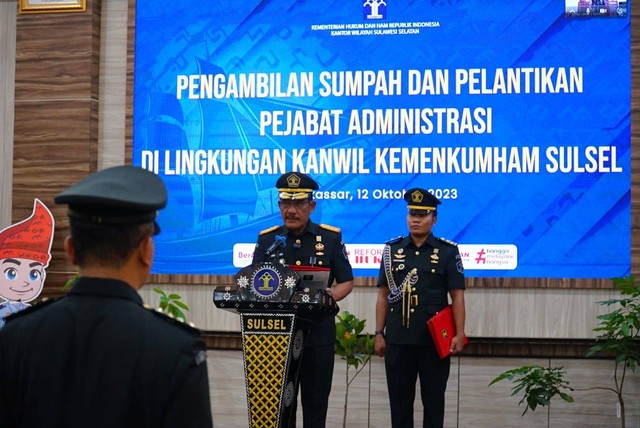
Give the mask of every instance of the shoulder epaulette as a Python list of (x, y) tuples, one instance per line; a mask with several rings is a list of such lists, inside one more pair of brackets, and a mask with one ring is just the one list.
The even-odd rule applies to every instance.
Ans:
[(49, 298), (45, 297), (37, 302), (17, 312), (11, 314), (5, 317), (5, 320), (7, 320), (20, 317), (38, 310), (43, 308), (60, 299), (61, 298)]
[(259, 234), (260, 236), (271, 232), (276, 230), (280, 228), (280, 226), (278, 225), (271, 227), (267, 229), (262, 230)]
[(395, 243), (398, 242), (404, 238), (403, 236), (398, 236), (398, 237), (391, 239), (385, 242), (385, 244), (390, 245)]
[(171, 323), (187, 330), (193, 333), (200, 333), (200, 330), (192, 323), (188, 323), (184, 320), (173, 316), (164, 312), (158, 308), (153, 308), (149, 305), (145, 304), (144, 308), (148, 310), (155, 315), (167, 322)]
[(340, 233), (341, 231), (341, 229), (330, 225), (324, 224), (319, 224), (319, 227), (323, 228), (323, 229), (331, 231), (336, 233)]
[(456, 242), (449, 240), (441, 237), (437, 239), (440, 241), (446, 243), (453, 246), (457, 246), (458, 244)]

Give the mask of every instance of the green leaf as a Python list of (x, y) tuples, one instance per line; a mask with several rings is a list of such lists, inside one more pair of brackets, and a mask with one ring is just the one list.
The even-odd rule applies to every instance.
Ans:
[(77, 272), (64, 284), (63, 289), (68, 289), (72, 288), (75, 283), (78, 279), (79, 277), (79, 273)]
[(182, 321), (186, 320), (186, 316), (185, 315), (182, 311), (177, 308), (172, 306), (172, 307), (169, 308), (170, 313), (176, 318), (178, 318), (182, 320)]
[(189, 307), (186, 304), (182, 303), (184, 302), (178, 301), (177, 300), (172, 303), (182, 309), (189, 311)]
[(620, 325), (620, 330), (621, 328), (622, 335), (627, 337), (630, 336), (630, 332), (629, 325), (624, 323)]
[(158, 288), (153, 288), (153, 291), (161, 295), (166, 297), (166, 293), (162, 290)]

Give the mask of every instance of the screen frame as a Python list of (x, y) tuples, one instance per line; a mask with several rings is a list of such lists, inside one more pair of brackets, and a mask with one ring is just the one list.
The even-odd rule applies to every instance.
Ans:
[[(631, 41), (631, 232), (631, 251), (630, 256), (631, 274), (640, 278), (640, 88), (635, 82), (640, 82), (640, 10), (630, 7)], [(569, 278), (523, 278), (477, 277), (475, 278), (466, 278), (466, 286), (470, 288), (560, 288), (583, 289), (605, 289), (614, 287), (610, 278), (591, 278), (587, 279)], [(125, 141), (125, 163), (132, 164), (133, 130), (133, 112), (136, 0), (129, 0), (128, 11), (126, 106)], [(176, 285), (220, 285), (234, 283), (233, 275), (154, 274), (150, 281), (157, 284)], [(376, 286), (377, 277), (356, 277), (354, 281), (356, 286)]]

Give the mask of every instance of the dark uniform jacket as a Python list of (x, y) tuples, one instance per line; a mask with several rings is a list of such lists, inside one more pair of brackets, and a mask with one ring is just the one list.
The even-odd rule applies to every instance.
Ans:
[[(465, 289), (464, 272), (460, 255), (457, 246), (452, 242), (430, 235), (421, 247), (416, 247), (410, 237), (398, 238), (387, 243), (390, 247), (390, 270), (396, 286), (400, 287), (407, 275), (413, 268), (417, 269), (418, 280), (412, 288), (411, 297), (413, 304), (408, 328), (402, 325), (402, 300), (388, 305), (386, 317), (386, 341), (391, 344), (434, 345), (428, 332), (426, 322), (438, 311), (445, 307), (448, 303), (448, 290), (453, 289)], [(389, 287), (383, 259), (379, 275), (378, 286)]]
[[(255, 249), (252, 263), (268, 261), (289, 265), (326, 267), (331, 269), (328, 287), (335, 281), (339, 283), (353, 280), (353, 272), (347, 256), (340, 229), (330, 226), (317, 224), (310, 221), (302, 235), (296, 236), (284, 226), (276, 226), (261, 232)], [(307, 342), (307, 346), (331, 344), (335, 342), (335, 321), (333, 316), (323, 315), (313, 325)], [(276, 235), (284, 235), (286, 239), (286, 246), (278, 249), (270, 255), (266, 255), (266, 251), (274, 243)]]
[(57, 301), (33, 306), (7, 318), (7, 323), (0, 333), (0, 427), (64, 428), (111, 428), (212, 427), (205, 348), (197, 330), (157, 312), (144, 308), (137, 292), (126, 283), (114, 280), (82, 277), (78, 280), (67, 296)]

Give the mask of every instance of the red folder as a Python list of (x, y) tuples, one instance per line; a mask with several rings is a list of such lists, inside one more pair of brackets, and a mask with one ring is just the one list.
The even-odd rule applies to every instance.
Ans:
[[(432, 318), (427, 321), (427, 327), (432, 337), (438, 353), (441, 359), (450, 355), (451, 340), (456, 334), (456, 329), (454, 321), (452, 307), (449, 305), (437, 313)], [(465, 345), (469, 342), (465, 335), (464, 342)]]

